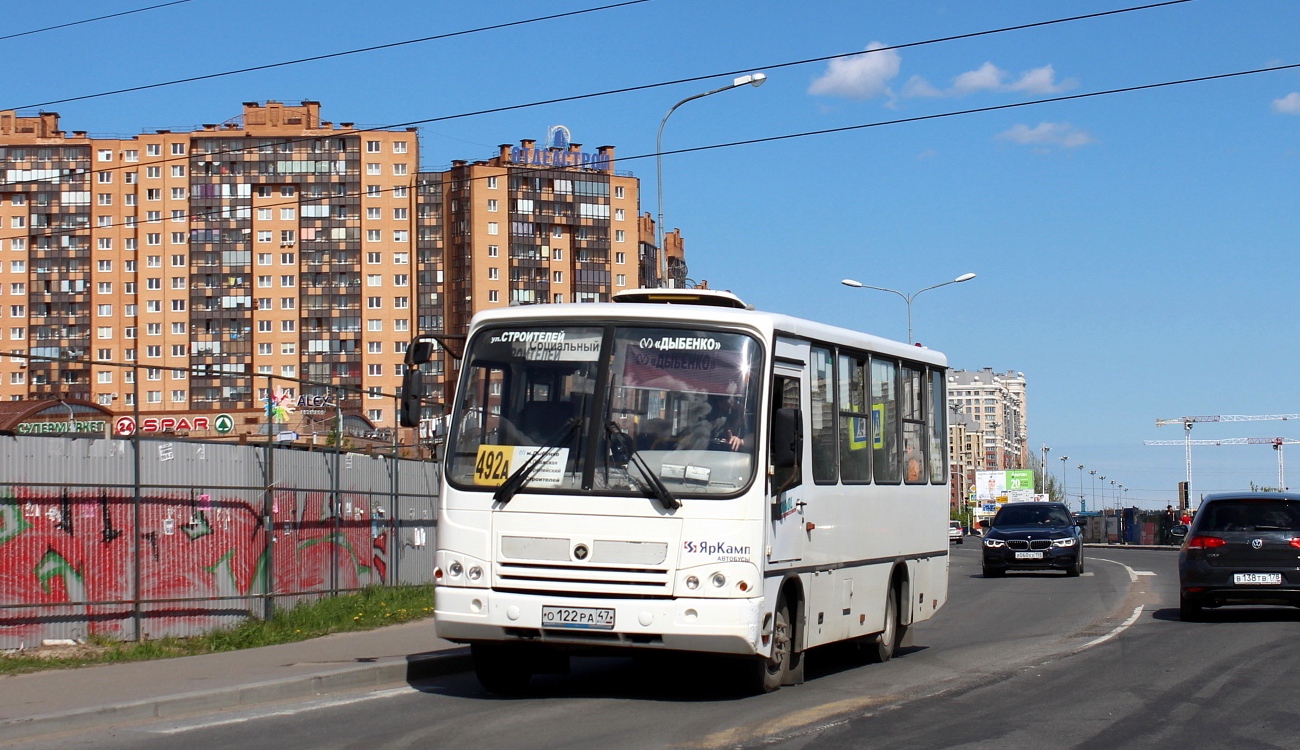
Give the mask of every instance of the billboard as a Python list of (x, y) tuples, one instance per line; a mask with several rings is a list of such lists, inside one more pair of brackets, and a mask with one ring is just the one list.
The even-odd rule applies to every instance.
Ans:
[(1032, 499), (1034, 486), (1032, 470), (1007, 470), (1005, 471), (977, 471), (975, 482), (976, 499), (985, 503), (1025, 500)]

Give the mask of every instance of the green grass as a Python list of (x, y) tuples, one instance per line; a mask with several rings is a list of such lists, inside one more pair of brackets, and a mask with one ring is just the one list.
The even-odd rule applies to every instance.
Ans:
[(114, 641), (101, 637), (93, 637), (84, 645), (69, 649), (68, 656), (49, 651), (50, 656), (36, 656), (21, 652), (0, 656), (0, 675), (211, 653), (300, 641), (338, 632), (359, 631), (425, 618), (432, 616), (432, 586), (370, 587), (357, 593), (322, 599), (277, 612), (271, 620), (249, 619), (237, 626), (192, 637), (168, 637), (139, 643)]

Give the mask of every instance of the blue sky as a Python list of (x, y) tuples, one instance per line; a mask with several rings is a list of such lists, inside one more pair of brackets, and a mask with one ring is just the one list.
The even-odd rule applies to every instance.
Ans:
[[(1163, 506), (1183, 475), (1182, 448), (1143, 447), (1143, 439), (1180, 439), (1179, 427), (1155, 427), (1155, 419), (1200, 414), (1298, 413), (1297, 241), (1300, 234), (1300, 68), (1215, 81), (663, 157), (665, 225), (684, 231), (691, 278), (734, 291), (755, 306), (906, 339), (906, 308), (896, 295), (842, 287), (841, 277), (908, 292), (972, 271), (976, 280), (924, 293), (913, 304), (916, 339), (946, 353), (954, 367), (1021, 371), (1029, 383), (1029, 445), (1047, 444), (1058, 477), (1061, 454), (1129, 487), (1129, 502)], [(221, 122), (239, 114), (241, 101), (316, 99), (328, 120), (383, 125), (697, 76), (763, 69), (769, 81), (685, 104), (664, 131), (664, 151), (888, 121), (1300, 62), (1300, 5), (1292, 0), (1205, 0), (1064, 24), (880, 52), (836, 62), (775, 67), (789, 62), (1122, 8), (1138, 2), (994, 0), (825, 1), (651, 0), (625, 7), (324, 61), (46, 107), (61, 114), (65, 129), (109, 135)], [(1, 107), (6, 108), (595, 7), (601, 2), (501, 2), (195, 0), (172, 7), (0, 41), (10, 60)], [(655, 213), (653, 157), (655, 128), (672, 103), (730, 80), (722, 78), (431, 124), (420, 128), (424, 166), (491, 156), (497, 144), (544, 138), (548, 125), (565, 124), (583, 146), (616, 145), (619, 167), (643, 178), (643, 211)], [(1197, 492), (1276, 483), (1276, 454), (1265, 445), (1195, 448), (1194, 479)], [(0, 36), (155, 4), (156, 0), (12, 5)], [(1300, 436), (1300, 423), (1257, 422), (1197, 426), (1194, 438)], [(1077, 494), (1078, 470), (1066, 478)]]

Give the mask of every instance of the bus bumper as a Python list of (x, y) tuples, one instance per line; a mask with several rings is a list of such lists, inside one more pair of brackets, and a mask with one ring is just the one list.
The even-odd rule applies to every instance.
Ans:
[[(434, 587), (436, 636), (455, 642), (512, 641), (540, 642), (579, 647), (618, 647), (680, 650), (746, 655), (770, 652), (770, 645), (760, 633), (767, 606), (763, 597), (727, 599), (618, 600), (493, 591), (485, 588)], [(612, 626), (562, 627), (542, 627), (543, 607), (580, 610), (586, 613), (613, 609)]]

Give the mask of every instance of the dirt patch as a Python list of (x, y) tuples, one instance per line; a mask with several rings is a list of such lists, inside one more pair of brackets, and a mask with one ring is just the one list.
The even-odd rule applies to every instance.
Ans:
[(47, 661), (58, 660), (95, 660), (110, 650), (110, 646), (91, 643), (78, 643), (71, 645), (59, 645), (41, 646), (10, 651), (0, 652), (0, 658), (13, 659), (30, 659)]

